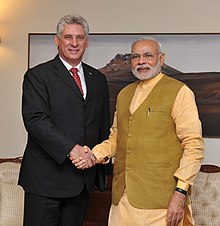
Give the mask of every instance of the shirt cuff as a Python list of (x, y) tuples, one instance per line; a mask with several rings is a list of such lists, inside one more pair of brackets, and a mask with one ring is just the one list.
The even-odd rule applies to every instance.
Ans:
[(187, 183), (180, 180), (178, 180), (177, 185), (176, 187), (180, 188), (186, 191), (188, 191), (190, 185)]
[(96, 158), (96, 162), (99, 164), (107, 164), (108, 163), (110, 159), (108, 157), (104, 157), (104, 159), (102, 156), (98, 151), (94, 150), (92, 151), (94, 155)]

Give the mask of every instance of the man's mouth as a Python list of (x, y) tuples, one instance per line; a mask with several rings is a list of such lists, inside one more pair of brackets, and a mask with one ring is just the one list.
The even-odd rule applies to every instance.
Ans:
[(137, 71), (140, 73), (145, 73), (151, 70), (151, 68), (149, 67), (141, 67), (137, 68)]
[(70, 52), (74, 54), (78, 53), (78, 50), (76, 49), (69, 49)]

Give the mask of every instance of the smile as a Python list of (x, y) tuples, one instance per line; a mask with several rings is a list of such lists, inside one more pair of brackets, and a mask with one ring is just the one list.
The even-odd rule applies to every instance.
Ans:
[(141, 73), (147, 72), (151, 70), (151, 68), (147, 67), (143, 67), (145, 68), (137, 68), (137, 71)]

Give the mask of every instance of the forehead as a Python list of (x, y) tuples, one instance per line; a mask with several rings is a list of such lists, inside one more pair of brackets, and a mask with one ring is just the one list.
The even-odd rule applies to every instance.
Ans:
[(158, 46), (157, 42), (156, 42), (152, 40), (144, 40), (140, 41), (134, 44), (132, 50), (133, 54), (134, 52), (137, 53), (150, 52), (154, 53), (152, 52), (157, 52), (158, 50)]
[(78, 24), (68, 24), (64, 25), (64, 28), (62, 34), (70, 34), (85, 35), (85, 34), (84, 30), (82, 26)]

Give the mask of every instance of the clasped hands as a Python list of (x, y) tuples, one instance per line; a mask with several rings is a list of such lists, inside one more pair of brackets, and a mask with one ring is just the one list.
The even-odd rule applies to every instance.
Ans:
[(91, 151), (89, 147), (85, 146), (83, 146), (83, 147), (77, 144), (74, 147), (69, 154), (69, 158), (70, 160), (77, 168), (78, 169), (82, 170), (87, 169), (93, 166), (95, 166), (96, 162), (96, 159), (94, 155)]

